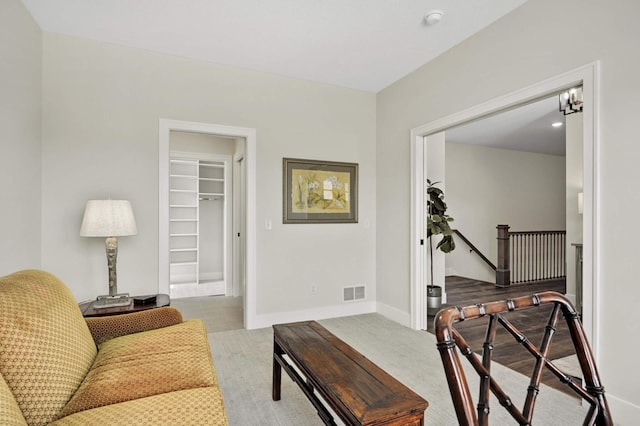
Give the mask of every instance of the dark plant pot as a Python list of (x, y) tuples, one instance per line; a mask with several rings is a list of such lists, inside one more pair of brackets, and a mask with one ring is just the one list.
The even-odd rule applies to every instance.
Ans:
[(442, 288), (439, 286), (427, 286), (427, 316), (435, 316), (440, 309), (442, 302)]

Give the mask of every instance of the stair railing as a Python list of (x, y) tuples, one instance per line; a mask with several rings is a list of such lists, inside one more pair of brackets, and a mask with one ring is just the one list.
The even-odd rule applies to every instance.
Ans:
[(457, 229), (454, 229), (453, 232), (469, 247), (471, 252), (475, 252), (492, 270), (496, 271), (496, 266), (467, 238)]
[(498, 253), (498, 264), (496, 270), (496, 286), (507, 286), (512, 284), (566, 278), (566, 231), (531, 231), (509, 232), (509, 225), (498, 225), (497, 229)]

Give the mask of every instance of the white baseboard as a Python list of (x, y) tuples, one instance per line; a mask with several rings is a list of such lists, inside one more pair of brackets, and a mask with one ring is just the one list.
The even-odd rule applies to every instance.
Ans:
[(352, 302), (347, 304), (295, 311), (257, 315), (254, 329), (269, 327), (276, 324), (309, 320), (318, 320), (371, 313), (378, 313), (393, 321), (398, 323), (403, 326), (410, 327), (410, 314), (396, 308), (380, 302)]
[(377, 302), (376, 305), (376, 312), (395, 322), (407, 327), (411, 327), (410, 314), (408, 313), (383, 303)]
[(199, 283), (185, 284), (170, 284), (170, 297), (174, 299), (190, 297), (201, 297), (215, 295), (225, 295), (226, 291), (226, 285), (225, 281), (218, 281), (208, 282), (202, 281)]
[(327, 306), (318, 308), (308, 309), (297, 311), (281, 312), (269, 314), (260, 314), (255, 316), (254, 329), (270, 327), (274, 324), (278, 324), (310, 320), (319, 320), (340, 317), (372, 313), (376, 313), (376, 307), (375, 302), (351, 302), (339, 305)]
[(640, 407), (629, 402), (616, 397), (609, 393), (605, 393), (612, 415), (615, 425), (624, 426), (628, 426), (637, 425), (640, 417)]

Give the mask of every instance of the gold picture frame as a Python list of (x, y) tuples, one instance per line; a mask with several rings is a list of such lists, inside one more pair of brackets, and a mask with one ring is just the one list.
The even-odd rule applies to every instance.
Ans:
[(358, 164), (341, 162), (283, 158), (283, 223), (287, 224), (302, 223), (358, 223)]

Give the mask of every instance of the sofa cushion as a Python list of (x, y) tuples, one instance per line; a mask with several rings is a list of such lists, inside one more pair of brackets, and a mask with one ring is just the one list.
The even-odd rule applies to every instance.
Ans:
[(41, 271), (22, 271), (0, 278), (0, 372), (29, 425), (44, 425), (54, 420), (82, 382), (96, 357), (96, 346), (74, 297), (63, 283), (51, 274)]
[(201, 387), (217, 386), (205, 328), (201, 320), (189, 320), (180, 324), (150, 331), (114, 338), (102, 344), (92, 368), (76, 393), (62, 411), (61, 417), (89, 409), (175, 391)]
[(177, 309), (167, 306), (163, 307), (116, 315), (94, 317), (86, 318), (86, 322), (91, 332), (95, 342), (99, 345), (113, 338), (131, 334), (183, 323), (183, 319), (181, 314)]
[(90, 425), (113, 426), (129, 425), (144, 426), (219, 426), (228, 424), (221, 393), (218, 387), (206, 387), (179, 391), (162, 394), (83, 411), (55, 421), (51, 426), (83, 426)]
[(27, 424), (18, 405), (17, 404), (11, 391), (1, 375), (0, 378), (0, 420), (4, 426), (26, 426)]

